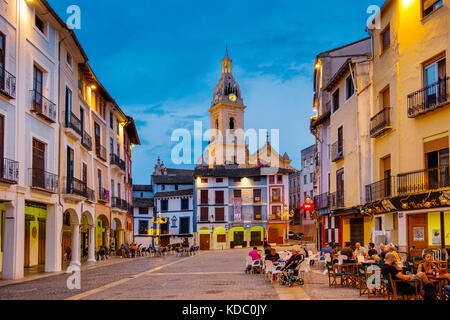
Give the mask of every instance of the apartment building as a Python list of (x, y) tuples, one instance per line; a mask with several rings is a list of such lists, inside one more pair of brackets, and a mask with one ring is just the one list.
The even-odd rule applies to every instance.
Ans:
[[(0, 3), (1, 80), (0, 85), (0, 140), (1, 170), (0, 185), (1, 275), (3, 279), (21, 279), (28, 270), (50, 272), (59, 271), (68, 264), (79, 265), (83, 260), (95, 261), (95, 248), (100, 242), (110, 247), (112, 243), (106, 242), (106, 234), (121, 239), (120, 230), (124, 228), (132, 229), (128, 203), (120, 216), (113, 215), (109, 201), (100, 187), (107, 186), (111, 190), (109, 177), (115, 174), (105, 152), (96, 152), (99, 146), (105, 146), (108, 133), (106, 129), (107, 111), (112, 110), (122, 127), (117, 138), (121, 144), (120, 156), (128, 159), (131, 165), (131, 144), (140, 144), (133, 119), (125, 116), (97, 79), (88, 64), (87, 56), (74, 34), (57, 15), (45, 0), (33, 1), (18, 0)], [(127, 191), (126, 199), (131, 199), (131, 182), (126, 173), (131, 174), (131, 168), (123, 168), (120, 178)], [(116, 229), (111, 230), (110, 221), (118, 220)], [(102, 215), (105, 221), (104, 225), (97, 224)], [(96, 177), (101, 168), (102, 182)], [(103, 130), (98, 128), (96, 124), (103, 125)]]
[(449, 149), (450, 110), (449, 71), (448, 55), (450, 46), (450, 12), (449, 2), (429, 0), (405, 1), (392, 0), (385, 2), (381, 10), (380, 18), (381, 28), (370, 31), (373, 48), (373, 100), (370, 124), (370, 133), (372, 138), (373, 156), (372, 181), (366, 187), (365, 200), (367, 205), (362, 209), (374, 215), (374, 239), (378, 242), (390, 241), (398, 244), (403, 252), (413, 249), (413, 254), (420, 256), (424, 248), (440, 249), (450, 247), (450, 210)]

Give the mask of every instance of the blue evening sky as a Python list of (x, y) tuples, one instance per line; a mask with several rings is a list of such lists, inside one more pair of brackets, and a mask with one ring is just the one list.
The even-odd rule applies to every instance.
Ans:
[(255, 0), (229, 0), (225, 1), (209, 0), (140, 0), (129, 1), (115, 0), (48, 0), (63, 20), (67, 21), (66, 7), (75, 4), (81, 8), (81, 30), (75, 31), (90, 60), (91, 65), (102, 83), (126, 113), (134, 117), (142, 144), (133, 148), (133, 182), (139, 184), (149, 183), (150, 175), (158, 156), (170, 167), (175, 167), (171, 160), (171, 151), (176, 142), (170, 142), (173, 129), (186, 128), (192, 132), (194, 120), (202, 121), (205, 131), (209, 126), (209, 109), (214, 89), (221, 75), (221, 63), (227, 43), (230, 56), (233, 60), (233, 74), (240, 85), (246, 109), (245, 118), (245, 128), (268, 129), (280, 129), (280, 153), (287, 152), (291, 158), (293, 167), (300, 168), (300, 150), (314, 143), (314, 139), (309, 130), (309, 119), (312, 114), (313, 88), (312, 80), (315, 56), (319, 53), (366, 37), (365, 27), (369, 14), (365, 12), (370, 4), (382, 5), (383, 0), (321, 1), (281, 0), (277, 1)]

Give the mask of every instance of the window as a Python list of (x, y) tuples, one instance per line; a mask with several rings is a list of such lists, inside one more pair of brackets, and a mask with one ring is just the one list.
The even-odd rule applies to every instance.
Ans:
[(208, 212), (209, 211), (208, 207), (201, 207), (200, 210), (200, 221), (209, 221)]
[(229, 123), (229, 128), (230, 130), (234, 130), (235, 128), (235, 122), (234, 118), (230, 118)]
[(273, 184), (275, 180), (274, 176), (270, 176), (269, 178), (269, 182), (272, 184)]
[(148, 234), (148, 221), (144, 220), (140, 220), (139, 223), (139, 234)]
[(41, 18), (36, 15), (35, 16), (35, 25), (44, 35), (45, 33), (45, 23), (40, 19)]
[(338, 128), (338, 154), (341, 154), (342, 156), (343, 150), (343, 126), (342, 126)]
[(161, 200), (161, 211), (168, 211), (168, 200)]
[(254, 182), (260, 182), (261, 181), (261, 177), (259, 176), (257, 176), (253, 178)]
[(187, 217), (184, 217), (180, 218), (180, 234), (189, 234), (189, 218)]
[(181, 199), (181, 210), (188, 210), (189, 208), (189, 199), (185, 198), (187, 199)]
[(34, 66), (33, 73), (33, 81), (34, 99), (34, 103), (42, 108), (42, 103), (43, 83), (43, 73), (38, 67)]
[(333, 93), (332, 97), (333, 107), (333, 113), (337, 111), (338, 110), (340, 106), (339, 89), (338, 89)]
[(143, 198), (144, 197), (144, 193), (142, 192), (140, 192), (140, 197)]
[(149, 211), (148, 208), (139, 208), (139, 214), (142, 215), (148, 215)]
[(382, 229), (382, 218), (380, 217), (376, 217), (375, 220), (375, 230), (377, 231), (381, 231)]
[(341, 169), (336, 172), (336, 189), (338, 201), (341, 199), (343, 200), (344, 194), (344, 169)]
[(234, 198), (241, 198), (242, 193), (241, 190), (234, 190), (233, 192)]
[(261, 206), (254, 206), (254, 215), (253, 219), (256, 220), (261, 220), (262, 216), (261, 218)]
[(225, 221), (224, 208), (222, 207), (220, 208), (215, 208), (215, 221)]
[(224, 191), (215, 191), (215, 198), (216, 202), (214, 203), (219, 204), (223, 204), (224, 202)]
[(110, 110), (110, 128), (113, 129), (114, 127), (114, 119), (113, 114)]
[(257, 203), (262, 201), (261, 192), (262, 194), (261, 189), (254, 189), (253, 192), (253, 201)]
[(223, 183), (223, 178), (216, 178), (216, 183)]
[(277, 181), (279, 184), (282, 183), (282, 176), (280, 175), (278, 176), (277, 177)]
[(351, 98), (355, 92), (354, 83), (353, 84), (353, 79), (352, 75), (349, 75), (346, 79), (346, 100), (347, 100)]
[(307, 175), (304, 175), (304, 185), (308, 184), (307, 183)]
[(387, 108), (390, 107), (390, 89), (388, 85), (380, 94), (381, 109)]
[(424, 17), (430, 14), (438, 9), (443, 6), (443, 0), (422, 0), (422, 16)]
[(72, 110), (72, 91), (67, 87), (66, 86), (65, 103), (65, 109), (66, 114), (65, 116), (66, 126), (69, 125), (70, 121), (71, 114)]
[(383, 54), (390, 46), (390, 26), (388, 25), (384, 31), (383, 30), (380, 36), (381, 36), (381, 54)]
[(314, 179), (314, 174), (312, 173), (310, 173), (310, 182), (313, 183)]
[(241, 182), (241, 178), (233, 178), (233, 181), (237, 183)]
[(71, 54), (68, 52), (67, 51), (66, 60), (66, 61), (69, 67), (72, 68), (73, 66), (73, 62)]
[(275, 220), (276, 220), (281, 218), (281, 206), (273, 206), (272, 209), (272, 219)]
[(208, 204), (208, 190), (201, 190), (201, 204)]
[(176, 184), (175, 186), (175, 190), (179, 190), (179, 186)]
[(280, 202), (281, 200), (281, 189), (279, 188), (273, 188), (272, 191), (272, 202)]
[(162, 191), (165, 191), (165, 185), (162, 185), (161, 187)]
[(201, 183), (208, 183), (208, 179), (206, 178), (202, 178), (201, 181)]
[(314, 163), (314, 157), (311, 157), (310, 160), (310, 164), (313, 165)]
[(424, 85), (427, 89), (424, 96), (425, 107), (427, 108), (447, 101), (446, 80), (446, 61), (445, 57), (440, 56), (439, 60), (435, 60), (431, 63), (424, 65), (423, 73), (424, 77), (423, 81)]

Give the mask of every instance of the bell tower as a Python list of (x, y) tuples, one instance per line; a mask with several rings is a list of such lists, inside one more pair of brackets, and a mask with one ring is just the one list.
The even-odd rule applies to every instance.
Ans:
[(232, 62), (227, 49), (224, 57), (222, 60), (222, 74), (214, 91), (213, 98), (210, 110), (211, 142), (207, 149), (209, 153), (209, 168), (213, 167), (217, 165), (236, 164), (240, 167), (246, 167), (247, 159), (244, 135), (244, 118), (245, 108), (239, 85), (232, 75)]

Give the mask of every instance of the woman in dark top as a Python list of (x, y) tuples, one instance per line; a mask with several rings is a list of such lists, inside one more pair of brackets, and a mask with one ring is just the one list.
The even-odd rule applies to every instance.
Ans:
[(269, 260), (273, 262), (276, 262), (281, 259), (280, 258), (279, 254), (277, 253), (275, 249), (271, 249), (271, 252), (270, 253), (266, 255), (265, 260)]

